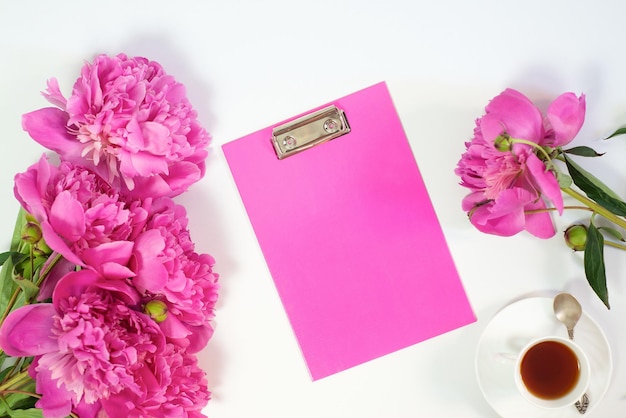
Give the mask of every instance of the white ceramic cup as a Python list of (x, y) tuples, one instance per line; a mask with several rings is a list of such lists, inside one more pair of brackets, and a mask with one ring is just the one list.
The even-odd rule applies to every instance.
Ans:
[[(527, 344), (519, 353), (516, 360), (515, 373), (515, 379), (517, 387), (523, 397), (536, 406), (543, 408), (560, 408), (573, 405), (581, 398), (588, 388), (590, 380), (590, 367), (588, 358), (582, 349), (573, 341), (558, 336), (550, 336), (536, 339)], [(572, 374), (571, 370), (563, 370), (568, 362), (561, 362), (562, 357), (568, 358), (567, 351), (560, 352), (563, 356), (557, 354), (561, 348), (551, 350), (549, 346), (554, 343), (560, 344), (573, 352), (578, 369), (577, 379), (562, 379), (563, 375)], [(559, 388), (559, 380), (575, 381), (571, 386), (570, 390), (564, 390), (566, 385)], [(548, 393), (553, 389), (560, 389), (556, 392), (565, 392), (560, 394)], [(545, 367), (538, 367), (537, 364), (544, 364)], [(532, 362), (539, 362), (533, 366)], [(533, 382), (540, 382), (540, 384), (533, 384)], [(524, 375), (522, 369), (526, 370)], [(541, 390), (542, 385), (545, 390)]]

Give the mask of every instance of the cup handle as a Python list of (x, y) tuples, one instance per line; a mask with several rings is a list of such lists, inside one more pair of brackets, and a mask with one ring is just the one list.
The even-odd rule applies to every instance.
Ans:
[(499, 352), (494, 354), (494, 356), (495, 360), (501, 363), (506, 363), (515, 362), (517, 359), (517, 354), (505, 352)]

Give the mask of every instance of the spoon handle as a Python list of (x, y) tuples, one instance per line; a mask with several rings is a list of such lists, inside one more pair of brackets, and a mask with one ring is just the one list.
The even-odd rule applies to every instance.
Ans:
[(580, 400), (575, 403), (575, 406), (580, 414), (585, 414), (589, 405), (589, 399), (587, 394), (585, 392), (581, 398)]
[[(580, 414), (585, 414), (588, 408), (589, 404), (589, 400), (588, 396), (585, 392), (580, 399), (575, 404), (576, 408)], [(574, 340), (574, 329), (572, 328), (568, 328), (567, 331), (568, 331), (568, 335), (570, 340)]]

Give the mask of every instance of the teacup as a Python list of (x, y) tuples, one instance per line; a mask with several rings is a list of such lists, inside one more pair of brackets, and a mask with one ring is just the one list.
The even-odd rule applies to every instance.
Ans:
[(527, 344), (520, 352), (517, 357), (515, 371), (515, 379), (517, 386), (523, 397), (536, 406), (544, 408), (558, 408), (573, 405), (581, 398), (588, 388), (590, 380), (590, 367), (588, 358), (582, 349), (573, 341), (555, 336), (537, 338)]

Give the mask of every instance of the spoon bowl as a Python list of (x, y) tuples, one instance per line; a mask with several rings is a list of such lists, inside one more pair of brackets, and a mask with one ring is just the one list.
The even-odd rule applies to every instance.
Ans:
[(576, 298), (572, 295), (568, 293), (560, 293), (554, 298), (553, 305), (554, 312), (558, 320), (566, 326), (570, 340), (574, 338), (574, 327), (578, 322), (582, 314), (582, 307)]

